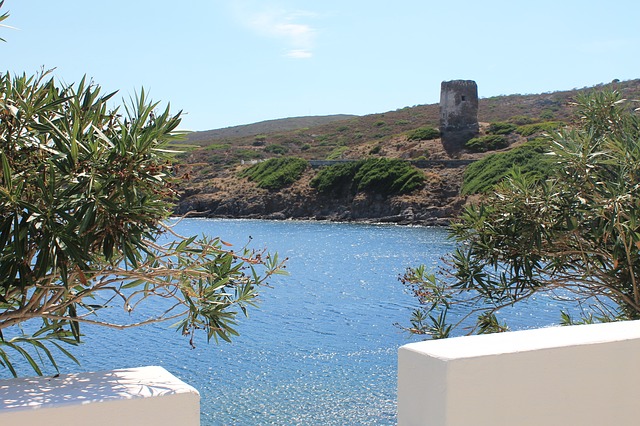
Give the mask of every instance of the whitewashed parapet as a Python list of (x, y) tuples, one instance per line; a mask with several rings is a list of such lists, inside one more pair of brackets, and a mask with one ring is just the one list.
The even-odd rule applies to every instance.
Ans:
[(557, 327), (489, 335), (473, 336), (428, 341), (406, 345), (399, 349), (398, 388), (398, 424), (402, 426), (415, 425), (445, 426), (556, 425), (640, 425), (637, 406), (640, 395), (640, 321), (612, 323), (566, 327)]
[(23, 425), (72, 426), (78, 425), (107, 426), (149, 425), (158, 426), (195, 426), (200, 424), (200, 394), (193, 388), (180, 380), (161, 367), (150, 366), (146, 367), (119, 370), (61, 375), (57, 377), (41, 377), (0, 380), (0, 425)]

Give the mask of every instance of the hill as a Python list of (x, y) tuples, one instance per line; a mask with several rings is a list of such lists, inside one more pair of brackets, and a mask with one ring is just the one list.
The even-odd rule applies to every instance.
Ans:
[(223, 138), (236, 138), (287, 131), (317, 126), (328, 123), (345, 120), (356, 116), (353, 115), (338, 114), (340, 115), (297, 117), (262, 121), (257, 123), (235, 126), (219, 129), (204, 131), (193, 132), (188, 135), (186, 143), (194, 143), (200, 141), (210, 141)]
[[(338, 116), (316, 125), (307, 125), (314, 117), (270, 121), (247, 126), (243, 129), (210, 131), (192, 135), (188, 143), (197, 143), (200, 147), (189, 149), (177, 157), (180, 172), (190, 179), (183, 181), (178, 212), (197, 211), (203, 216), (301, 218), (326, 218), (344, 220), (390, 220), (402, 222), (433, 224), (445, 223), (455, 215), (466, 199), (460, 192), (466, 163), (445, 162), (451, 160), (443, 149), (439, 139), (423, 139), (415, 134), (428, 134), (439, 125), (439, 104), (400, 108), (394, 111), (363, 116)], [(266, 190), (258, 188), (255, 183), (238, 176), (239, 172), (255, 162), (282, 157), (294, 157), (306, 160), (357, 160), (369, 158), (395, 158), (422, 162), (425, 186), (421, 190), (400, 196), (371, 192), (353, 194), (346, 190), (332, 196), (318, 193), (308, 185), (318, 173), (318, 169), (308, 168), (295, 183), (283, 190)], [(592, 90), (616, 89), (629, 99), (640, 99), (640, 80), (621, 81), (586, 88), (540, 94), (498, 96), (479, 99), (480, 136), (496, 139), (496, 128), (510, 128), (509, 134), (500, 135), (500, 144), (481, 146), (461, 152), (456, 159), (477, 160), (497, 151), (508, 151), (560, 123), (569, 123), (573, 116), (573, 99), (580, 93)]]

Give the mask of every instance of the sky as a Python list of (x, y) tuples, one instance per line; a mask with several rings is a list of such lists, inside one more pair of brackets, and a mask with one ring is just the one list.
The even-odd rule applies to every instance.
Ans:
[(124, 103), (143, 88), (154, 100), (183, 113), (182, 130), (208, 130), (280, 118), (315, 115), (384, 113), (408, 106), (439, 103), (440, 82), (457, 79), (476, 80), (480, 97), (550, 92), (596, 85), (614, 80), (640, 79), (640, 1), (542, 0), (530, 1), (460, 0), (454, 1), (412, 0), (154, 0), (122, 0), (100, 1), (74, 0), (6, 0), (3, 9), (12, 15), (3, 23), (13, 28), (0, 28), (0, 72), (34, 74), (53, 67), (55, 78), (63, 84), (73, 84), (86, 75), (107, 92), (118, 90), (117, 100)]

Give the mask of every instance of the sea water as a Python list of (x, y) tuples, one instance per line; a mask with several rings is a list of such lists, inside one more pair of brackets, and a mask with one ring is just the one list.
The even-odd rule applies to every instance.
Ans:
[[(81, 363), (81, 367), (63, 361), (61, 373), (160, 365), (197, 389), (201, 395), (201, 425), (392, 425), (396, 422), (397, 350), (400, 346), (420, 339), (403, 331), (398, 325), (407, 325), (416, 302), (397, 279), (407, 268), (423, 264), (436, 269), (444, 255), (454, 248), (444, 229), (387, 225), (284, 221), (189, 219), (179, 223), (175, 229), (181, 234), (217, 236), (239, 248), (250, 242), (250, 247), (276, 252), (287, 261), (288, 276), (278, 276), (270, 281), (271, 287), (262, 289), (259, 309), (249, 309), (249, 318), (242, 318), (238, 327), (240, 334), (232, 343), (207, 344), (204, 339), (198, 339), (196, 349), (191, 349), (187, 340), (165, 323), (121, 331), (84, 325), (85, 344), (71, 349)], [(553, 301), (542, 298), (528, 308), (511, 314), (510, 325), (514, 328), (540, 327), (558, 322), (559, 310)], [(0, 370), (0, 376), (7, 377), (6, 371)]]

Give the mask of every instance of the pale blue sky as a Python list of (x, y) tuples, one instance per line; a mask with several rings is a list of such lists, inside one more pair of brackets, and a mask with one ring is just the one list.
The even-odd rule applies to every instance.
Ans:
[(285, 117), (347, 113), (360, 115), (390, 111), (407, 106), (438, 103), (441, 80), (476, 79), (481, 97), (519, 93), (537, 93), (588, 86), (611, 81), (640, 78), (640, 2), (636, 0), (619, 1), (557, 0), (515, 1), (469, 0), (447, 1), (417, 0), (194, 0), (172, 1), (122, 0), (100, 1), (74, 0), (6, 0), (4, 9), (12, 14), (6, 23), (17, 29), (0, 28), (0, 36), (8, 42), (0, 45), (0, 70), (32, 74), (43, 68), (56, 68), (55, 77), (67, 83), (77, 82), (86, 74), (107, 91), (120, 90), (120, 98), (128, 98), (143, 86), (155, 101), (170, 102), (174, 110), (184, 109), (183, 129), (204, 130)]

